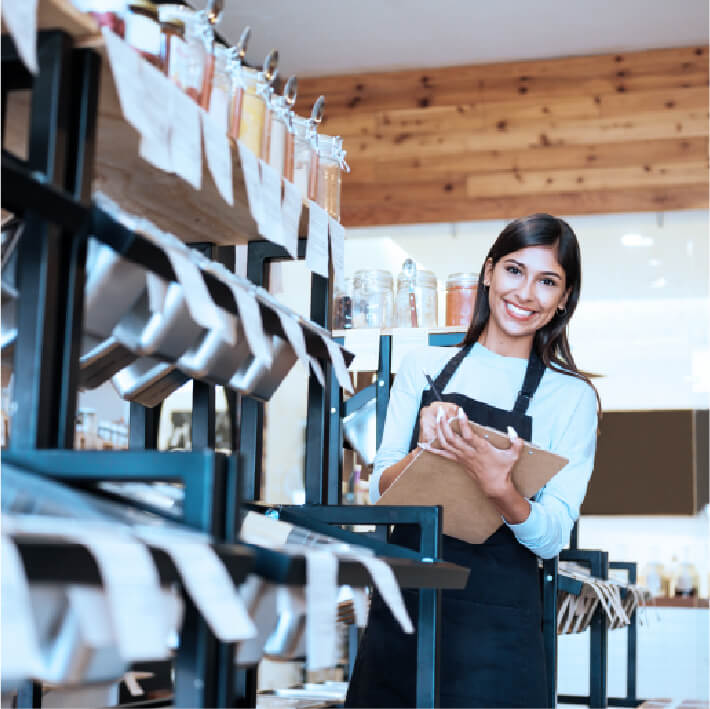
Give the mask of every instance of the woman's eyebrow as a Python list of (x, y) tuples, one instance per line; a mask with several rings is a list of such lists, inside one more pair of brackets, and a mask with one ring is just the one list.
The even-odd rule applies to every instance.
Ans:
[[(504, 263), (511, 263), (516, 265), (522, 269), (527, 271), (527, 267), (524, 263), (512, 258), (504, 259)], [(553, 276), (561, 280), (562, 276), (559, 272), (553, 271), (543, 271), (538, 274), (539, 275)]]

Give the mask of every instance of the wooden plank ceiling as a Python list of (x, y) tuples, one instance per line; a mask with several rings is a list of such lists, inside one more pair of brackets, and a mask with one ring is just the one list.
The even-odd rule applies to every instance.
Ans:
[(352, 172), (343, 178), (342, 219), (345, 226), (357, 226), (511, 218), (541, 210), (564, 215), (615, 212), (708, 208), (708, 50), (706, 46), (548, 60), (475, 65), (427, 70), (307, 78), (300, 81), (299, 102), (303, 112), (321, 93), (326, 95), (326, 117), (322, 132), (343, 136)]

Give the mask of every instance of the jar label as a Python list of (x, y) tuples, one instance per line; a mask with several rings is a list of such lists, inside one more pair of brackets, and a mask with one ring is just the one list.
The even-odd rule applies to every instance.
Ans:
[(160, 55), (161, 47), (161, 31), (159, 23), (145, 16), (133, 13), (129, 13), (126, 20), (125, 27), (125, 37), (128, 43), (139, 51), (155, 56)]

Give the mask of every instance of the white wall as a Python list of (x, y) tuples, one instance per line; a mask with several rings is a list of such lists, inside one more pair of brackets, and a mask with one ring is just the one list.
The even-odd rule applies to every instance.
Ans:
[[(578, 236), (582, 253), (583, 281), (580, 303), (569, 330), (574, 355), (580, 367), (602, 375), (596, 382), (606, 410), (697, 408), (708, 407), (710, 387), (710, 366), (708, 276), (708, 213), (705, 209), (675, 212), (566, 217)], [(419, 267), (435, 271), (439, 282), (440, 321), (443, 325), (444, 288), (447, 275), (462, 270), (479, 271), (488, 249), (506, 222), (497, 220), (471, 223), (348, 229), (346, 243), (346, 277), (363, 268), (385, 268), (396, 276), (405, 257), (415, 258)]]

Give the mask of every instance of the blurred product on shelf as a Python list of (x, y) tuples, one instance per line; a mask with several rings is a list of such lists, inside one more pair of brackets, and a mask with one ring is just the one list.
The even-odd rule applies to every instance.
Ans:
[(453, 273), (448, 276), (446, 283), (446, 305), (445, 326), (453, 326), (468, 327), (472, 320), (478, 287), (478, 276), (474, 273)]
[(652, 561), (646, 564), (643, 569), (641, 576), (641, 581), (649, 590), (652, 596), (657, 597), (670, 597), (670, 590), (671, 578), (664, 566), (661, 562)]
[(680, 562), (677, 566), (672, 580), (674, 593), (674, 597), (682, 597), (689, 598), (698, 596), (699, 584), (699, 575), (697, 569), (693, 563), (689, 562)]
[(83, 12), (86, 12), (92, 16), (100, 27), (106, 27), (121, 37), (125, 37), (125, 27), (124, 20), (128, 4), (127, 0), (72, 0), (73, 5)]
[(392, 328), (394, 306), (393, 279), (390, 272), (380, 269), (363, 269), (355, 272), (353, 280), (353, 328)]
[(396, 312), (395, 323), (396, 327), (436, 327), (438, 311), (437, 282), (435, 274), (429, 270), (417, 269), (412, 260), (407, 258), (397, 278)]
[(240, 66), (238, 74), (238, 79), (241, 83), (243, 94), (241, 100), (239, 131), (239, 140), (245, 145), (257, 156), (261, 154), (265, 116), (265, 105), (262, 93), (267, 89), (267, 84), (261, 71), (244, 66)]
[(345, 278), (342, 289), (334, 285), (334, 304), (333, 329), (349, 329), (353, 327), (353, 305), (352, 298), (353, 282), (351, 278)]
[(293, 137), (293, 165), (291, 175), (286, 171), (284, 176), (298, 187), (302, 197), (306, 201), (309, 197), (309, 188), (312, 148), (309, 136), (310, 126), (308, 119), (297, 115), (293, 115), (291, 128)]

